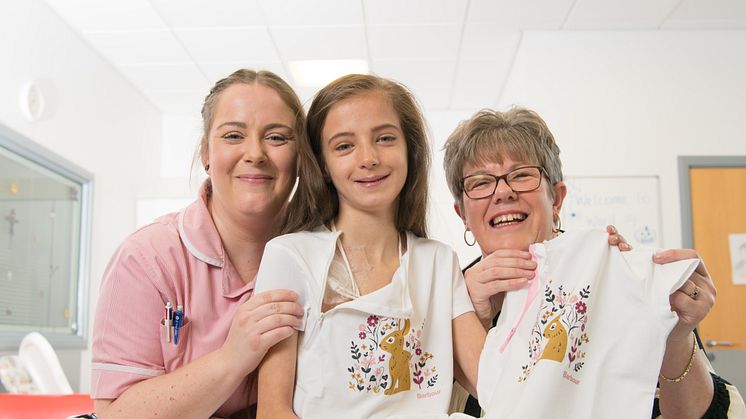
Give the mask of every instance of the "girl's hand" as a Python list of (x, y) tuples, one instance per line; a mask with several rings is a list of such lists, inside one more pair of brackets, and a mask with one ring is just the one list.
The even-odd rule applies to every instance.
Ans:
[[(686, 282), (675, 292), (669, 298), (672, 309), (678, 313), (679, 320), (669, 336), (669, 339), (679, 340), (688, 339), (690, 334), (701, 320), (703, 320), (712, 308), (716, 297), (716, 289), (704, 263), (702, 260)], [(653, 257), (653, 261), (659, 265), (686, 259), (700, 258), (694, 249), (670, 249), (656, 253)]]
[(221, 348), (228, 360), (235, 366), (235, 370), (245, 376), (254, 371), (269, 349), (277, 343), (292, 335), (294, 328), (300, 327), (304, 310), (297, 302), (298, 296), (294, 291), (277, 289), (256, 294), (238, 308), (233, 319), (225, 342)]
[(609, 245), (613, 246), (617, 246), (620, 251), (628, 251), (632, 249), (631, 245), (628, 244), (622, 235), (618, 233), (617, 229), (612, 225), (608, 225), (606, 228), (607, 233), (609, 234), (608, 241)]
[(524, 287), (535, 276), (536, 262), (532, 260), (529, 252), (511, 249), (500, 249), (487, 256), (470, 268), (464, 274), (466, 285), (477, 315), (481, 323), (488, 329), (492, 326), (492, 321), (494, 317), (501, 308), (505, 291), (515, 290)]

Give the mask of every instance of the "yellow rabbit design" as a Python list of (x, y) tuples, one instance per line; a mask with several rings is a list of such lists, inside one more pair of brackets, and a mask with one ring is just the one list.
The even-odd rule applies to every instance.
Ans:
[(403, 328), (394, 331), (385, 336), (378, 346), (391, 354), (389, 361), (389, 373), (391, 377), (391, 386), (384, 391), (384, 395), (392, 395), (404, 391), (410, 391), (411, 379), (409, 361), (412, 354), (408, 351), (404, 350), (404, 339), (410, 330), (410, 320), (406, 318)]
[(563, 361), (566, 352), (568, 336), (566, 329), (560, 321), (562, 315), (559, 315), (552, 320), (546, 327), (543, 332), (543, 336), (549, 340), (543, 351), (540, 360), (545, 359), (559, 362)]

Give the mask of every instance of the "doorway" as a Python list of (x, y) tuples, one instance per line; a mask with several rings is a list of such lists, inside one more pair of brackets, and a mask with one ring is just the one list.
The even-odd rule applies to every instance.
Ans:
[[(684, 247), (696, 249), (705, 262), (718, 291), (715, 306), (699, 326), (699, 333), (716, 371), (742, 391), (746, 388), (746, 325), (742, 322), (746, 317), (746, 282), (735, 269), (739, 261), (738, 247), (733, 245), (741, 240), (746, 244), (746, 156), (680, 156), (678, 162), (681, 193), (682, 242)], [(732, 253), (732, 246), (737, 250)]]

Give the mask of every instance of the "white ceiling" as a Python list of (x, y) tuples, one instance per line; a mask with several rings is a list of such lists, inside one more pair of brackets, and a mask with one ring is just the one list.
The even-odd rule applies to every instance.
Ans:
[(288, 73), (288, 61), (312, 59), (365, 59), (374, 73), (401, 81), (413, 90), (426, 109), (472, 109), (496, 105), (511, 68), (524, 30), (646, 30), (746, 28), (746, 0), (315, 0), (45, 0), (56, 12), (165, 114), (196, 115), (211, 84), (240, 67), (270, 69), (291, 83), (305, 102), (316, 89), (298, 87)]

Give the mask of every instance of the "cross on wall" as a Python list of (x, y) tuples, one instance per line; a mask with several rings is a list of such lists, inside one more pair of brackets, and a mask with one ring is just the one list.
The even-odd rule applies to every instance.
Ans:
[(16, 214), (14, 209), (11, 209), (9, 214), (5, 217), (5, 220), (7, 220), (9, 224), (9, 233), (12, 237), (14, 234), (14, 228), (15, 224), (21, 222), (17, 219)]

